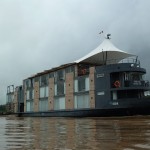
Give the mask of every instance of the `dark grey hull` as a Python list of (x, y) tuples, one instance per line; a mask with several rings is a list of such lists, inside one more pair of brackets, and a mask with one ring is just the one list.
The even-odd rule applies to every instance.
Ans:
[(23, 112), (17, 113), (17, 116), (22, 117), (58, 117), (102, 117), (119, 116), (125, 116), (142, 115), (150, 115), (150, 99), (146, 99), (136, 100), (138, 99), (132, 100), (130, 99), (127, 101), (128, 100), (120, 102), (119, 105), (115, 106), (110, 105), (109, 104), (107, 108), (93, 109), (89, 108), (87, 109), (83, 109), (65, 110), (57, 110), (41, 112)]
[(66, 110), (54, 111), (38, 112), (19, 113), (17, 115), (20, 117), (102, 117), (119, 116), (124, 116), (141, 115), (150, 115), (150, 107), (144, 107), (142, 108), (124, 108), (108, 109), (92, 109), (76, 110)]

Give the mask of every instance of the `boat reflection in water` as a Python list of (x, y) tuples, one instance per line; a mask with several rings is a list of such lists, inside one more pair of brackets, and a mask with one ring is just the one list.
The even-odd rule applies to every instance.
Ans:
[(1, 149), (6, 150), (25, 150), (34, 149), (41, 150), (46, 149), (51, 150), (49, 149), (62, 150), (82, 150), (84, 149), (89, 150), (93, 149), (104, 150), (113, 149), (118, 150), (122, 149), (126, 150), (143, 149), (143, 148), (150, 149), (150, 116), (145, 117), (141, 117), (107, 118), (45, 118), (40, 117), (34, 118), (18, 118), (10, 116), (11, 117), (4, 117), (0, 118), (0, 126), (1, 124), (0, 133), (0, 141)]

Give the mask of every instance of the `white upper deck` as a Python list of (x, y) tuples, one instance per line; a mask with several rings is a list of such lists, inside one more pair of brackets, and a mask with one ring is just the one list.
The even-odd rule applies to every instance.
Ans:
[(119, 63), (119, 61), (128, 57), (135, 56), (117, 48), (111, 43), (110, 39), (105, 39), (97, 48), (93, 50), (89, 53), (83, 57), (75, 61), (77, 63), (90, 63), (102, 65), (103, 64), (107, 64), (108, 61), (113, 60), (117, 60)]

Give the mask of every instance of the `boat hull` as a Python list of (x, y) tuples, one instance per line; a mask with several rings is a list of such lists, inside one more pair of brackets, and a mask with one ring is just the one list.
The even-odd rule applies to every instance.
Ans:
[(18, 113), (17, 116), (22, 117), (103, 117), (120, 116), (125, 116), (142, 115), (150, 115), (150, 107), (145, 107), (141, 108), (124, 108), (108, 109), (90, 109), (74, 110), (66, 110), (54, 111), (38, 112), (30, 112)]
[(119, 105), (115, 106), (110, 106), (106, 108), (98, 108), (100, 109), (92, 108), (83, 109), (63, 110), (57, 110), (38, 112), (23, 112), (17, 113), (17, 116), (22, 117), (103, 117), (120, 116), (125, 116), (142, 115), (150, 115), (150, 99), (143, 99), (139, 100), (137, 99), (133, 100), (129, 99), (128, 101), (120, 102)]

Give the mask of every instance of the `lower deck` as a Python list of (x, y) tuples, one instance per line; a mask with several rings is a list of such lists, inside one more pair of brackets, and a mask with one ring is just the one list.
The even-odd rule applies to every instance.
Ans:
[(136, 102), (138, 101), (133, 101), (130, 105), (128, 100), (128, 102), (124, 103), (122, 104), (124, 105), (115, 105), (109, 108), (94, 109), (88, 108), (84, 109), (80, 109), (76, 110), (77, 109), (71, 110), (56, 110), (50, 111), (32, 112), (27, 112), (17, 113), (17, 116), (22, 117), (103, 117), (120, 116), (124, 116), (141, 115), (150, 115), (150, 99), (143, 99), (143, 100)]

